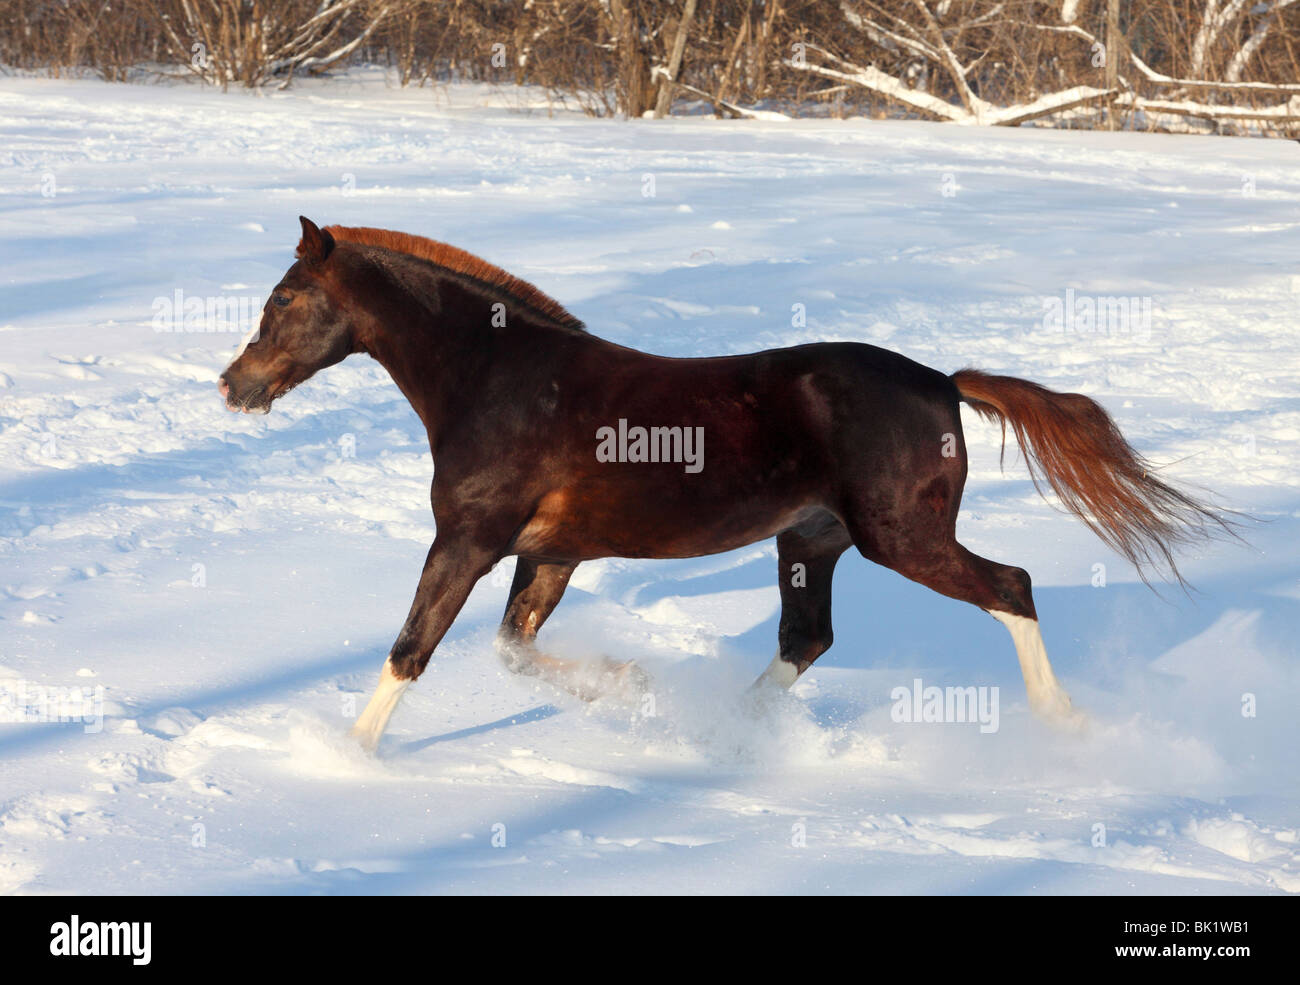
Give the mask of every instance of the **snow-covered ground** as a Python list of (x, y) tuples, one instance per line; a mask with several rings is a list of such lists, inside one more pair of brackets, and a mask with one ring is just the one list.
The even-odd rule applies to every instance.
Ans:
[[(26, 893), (677, 892), (1300, 893), (1300, 153), (1294, 143), (859, 121), (597, 121), (546, 107), (544, 99), (474, 87), (401, 91), (364, 72), (268, 94), (11, 78), (0, 81), (0, 713), (50, 687), (102, 695), (103, 723), (0, 724), (0, 891)], [(248, 322), (205, 333), (154, 330), (172, 298), (251, 298), (252, 316), (290, 261), (301, 212), (318, 221), (398, 227), (475, 250), (561, 299), (599, 335), (659, 353), (702, 356), (831, 338), (875, 342), (949, 371), (969, 364), (1095, 395), (1149, 458), (1263, 522), (1246, 526), (1248, 546), (1218, 543), (1184, 564), (1200, 594), (1152, 593), (1080, 524), (1039, 500), (1015, 456), (1000, 473), (998, 430), (965, 415), (973, 465), (959, 534), (973, 551), (1028, 568), (1056, 670), (1093, 722), (1084, 736), (1058, 735), (1030, 718), (1010, 638), (991, 618), (846, 554), (835, 585), (836, 645), (786, 698), (755, 714), (739, 695), (774, 652), (778, 604), (772, 543), (697, 561), (587, 563), (540, 639), (552, 653), (639, 657), (654, 679), (654, 707), (579, 700), (504, 670), (490, 646), (509, 580), (509, 562), (482, 581), (372, 760), (344, 737), (405, 615), (433, 529), (427, 501), (432, 465), (417, 418), (380, 368), (360, 357), (324, 372), (259, 419), (227, 414), (213, 385)], [(1000, 688), (1000, 727), (893, 722), (891, 691), (923, 684)], [(1101, 330), (1053, 321), (1053, 306), (1131, 297)]]

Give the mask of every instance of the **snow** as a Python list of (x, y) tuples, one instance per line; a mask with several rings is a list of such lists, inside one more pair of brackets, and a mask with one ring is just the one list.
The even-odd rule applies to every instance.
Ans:
[[(0, 710), (33, 712), (36, 690), (83, 688), (103, 721), (0, 724), (0, 891), (11, 893), (761, 892), (1198, 894), (1300, 892), (1299, 640), (1300, 636), (1300, 176), (1291, 142), (858, 121), (591, 121), (530, 93), (471, 86), (402, 91), (365, 71), (266, 94), (6, 77), (0, 88)], [(258, 418), (225, 413), (213, 383), (251, 324), (218, 322), (221, 332), (155, 332), (155, 299), (264, 297), (291, 260), (300, 212), (318, 221), (398, 227), (475, 250), (561, 299), (599, 335), (660, 353), (697, 356), (833, 338), (880, 343), (950, 372), (968, 364), (1090, 394), (1105, 403), (1134, 443), (1175, 478), (1253, 515), (1242, 544), (1215, 543), (1184, 563), (1199, 593), (1151, 592), (1082, 526), (1038, 498), (1014, 453), (1000, 472), (998, 429), (964, 416), (973, 461), (959, 533), (971, 550), (1028, 568), (1056, 672), (1092, 721), (1084, 735), (1059, 734), (1031, 719), (1008, 634), (992, 618), (847, 555), (835, 583), (836, 645), (787, 695), (757, 705), (743, 694), (774, 653), (778, 603), (771, 543), (695, 561), (584, 564), (540, 640), (551, 653), (638, 658), (653, 678), (652, 702), (581, 701), (505, 670), (490, 646), (514, 561), (483, 579), (372, 759), (345, 736), (405, 615), (433, 529), (427, 498), (432, 466), (417, 418), (380, 368), (359, 357), (328, 370)], [(889, 693), (919, 678), (927, 686), (1000, 687), (999, 729), (893, 721)], [(1109, 332), (1044, 318), (1071, 297), (1150, 302), (1151, 323)]]

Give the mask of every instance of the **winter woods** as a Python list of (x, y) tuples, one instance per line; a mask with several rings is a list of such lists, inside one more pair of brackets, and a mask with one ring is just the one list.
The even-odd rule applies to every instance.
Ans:
[(656, 116), (701, 109), (735, 117), (762, 111), (799, 115), (909, 117), (978, 125), (1014, 125), (1033, 120), (1052, 125), (1300, 135), (1300, 0), (639, 0), (73, 0), (6, 0), (0, 31), (0, 67), (55, 72), (90, 69), (116, 81), (154, 73), (190, 74), (212, 85), (274, 86), (359, 61), (389, 64), (403, 85), (460, 78), (541, 86), (597, 115)]

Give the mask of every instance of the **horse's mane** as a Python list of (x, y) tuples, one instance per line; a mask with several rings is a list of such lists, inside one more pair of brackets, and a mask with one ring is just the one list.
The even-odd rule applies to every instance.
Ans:
[(414, 256), (497, 288), (554, 322), (567, 327), (582, 330), (584, 325), (557, 301), (536, 287), (477, 256), (452, 245), (416, 235), (378, 228), (331, 225), (324, 228), (337, 240), (380, 247)]

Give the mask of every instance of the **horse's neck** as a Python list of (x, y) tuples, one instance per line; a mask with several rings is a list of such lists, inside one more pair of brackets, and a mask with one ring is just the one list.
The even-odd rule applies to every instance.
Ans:
[[(442, 427), (470, 403), (488, 373), (509, 371), (501, 360), (512, 352), (511, 334), (540, 331), (513, 314), (501, 325), (501, 313), (495, 298), (473, 291), (453, 280), (447, 283), (422, 285), (397, 291), (395, 297), (386, 297), (382, 311), (376, 313), (372, 329), (367, 334), (366, 351), (385, 367), (423, 422), (435, 451)], [(442, 306), (429, 304), (430, 290), (442, 296)]]

